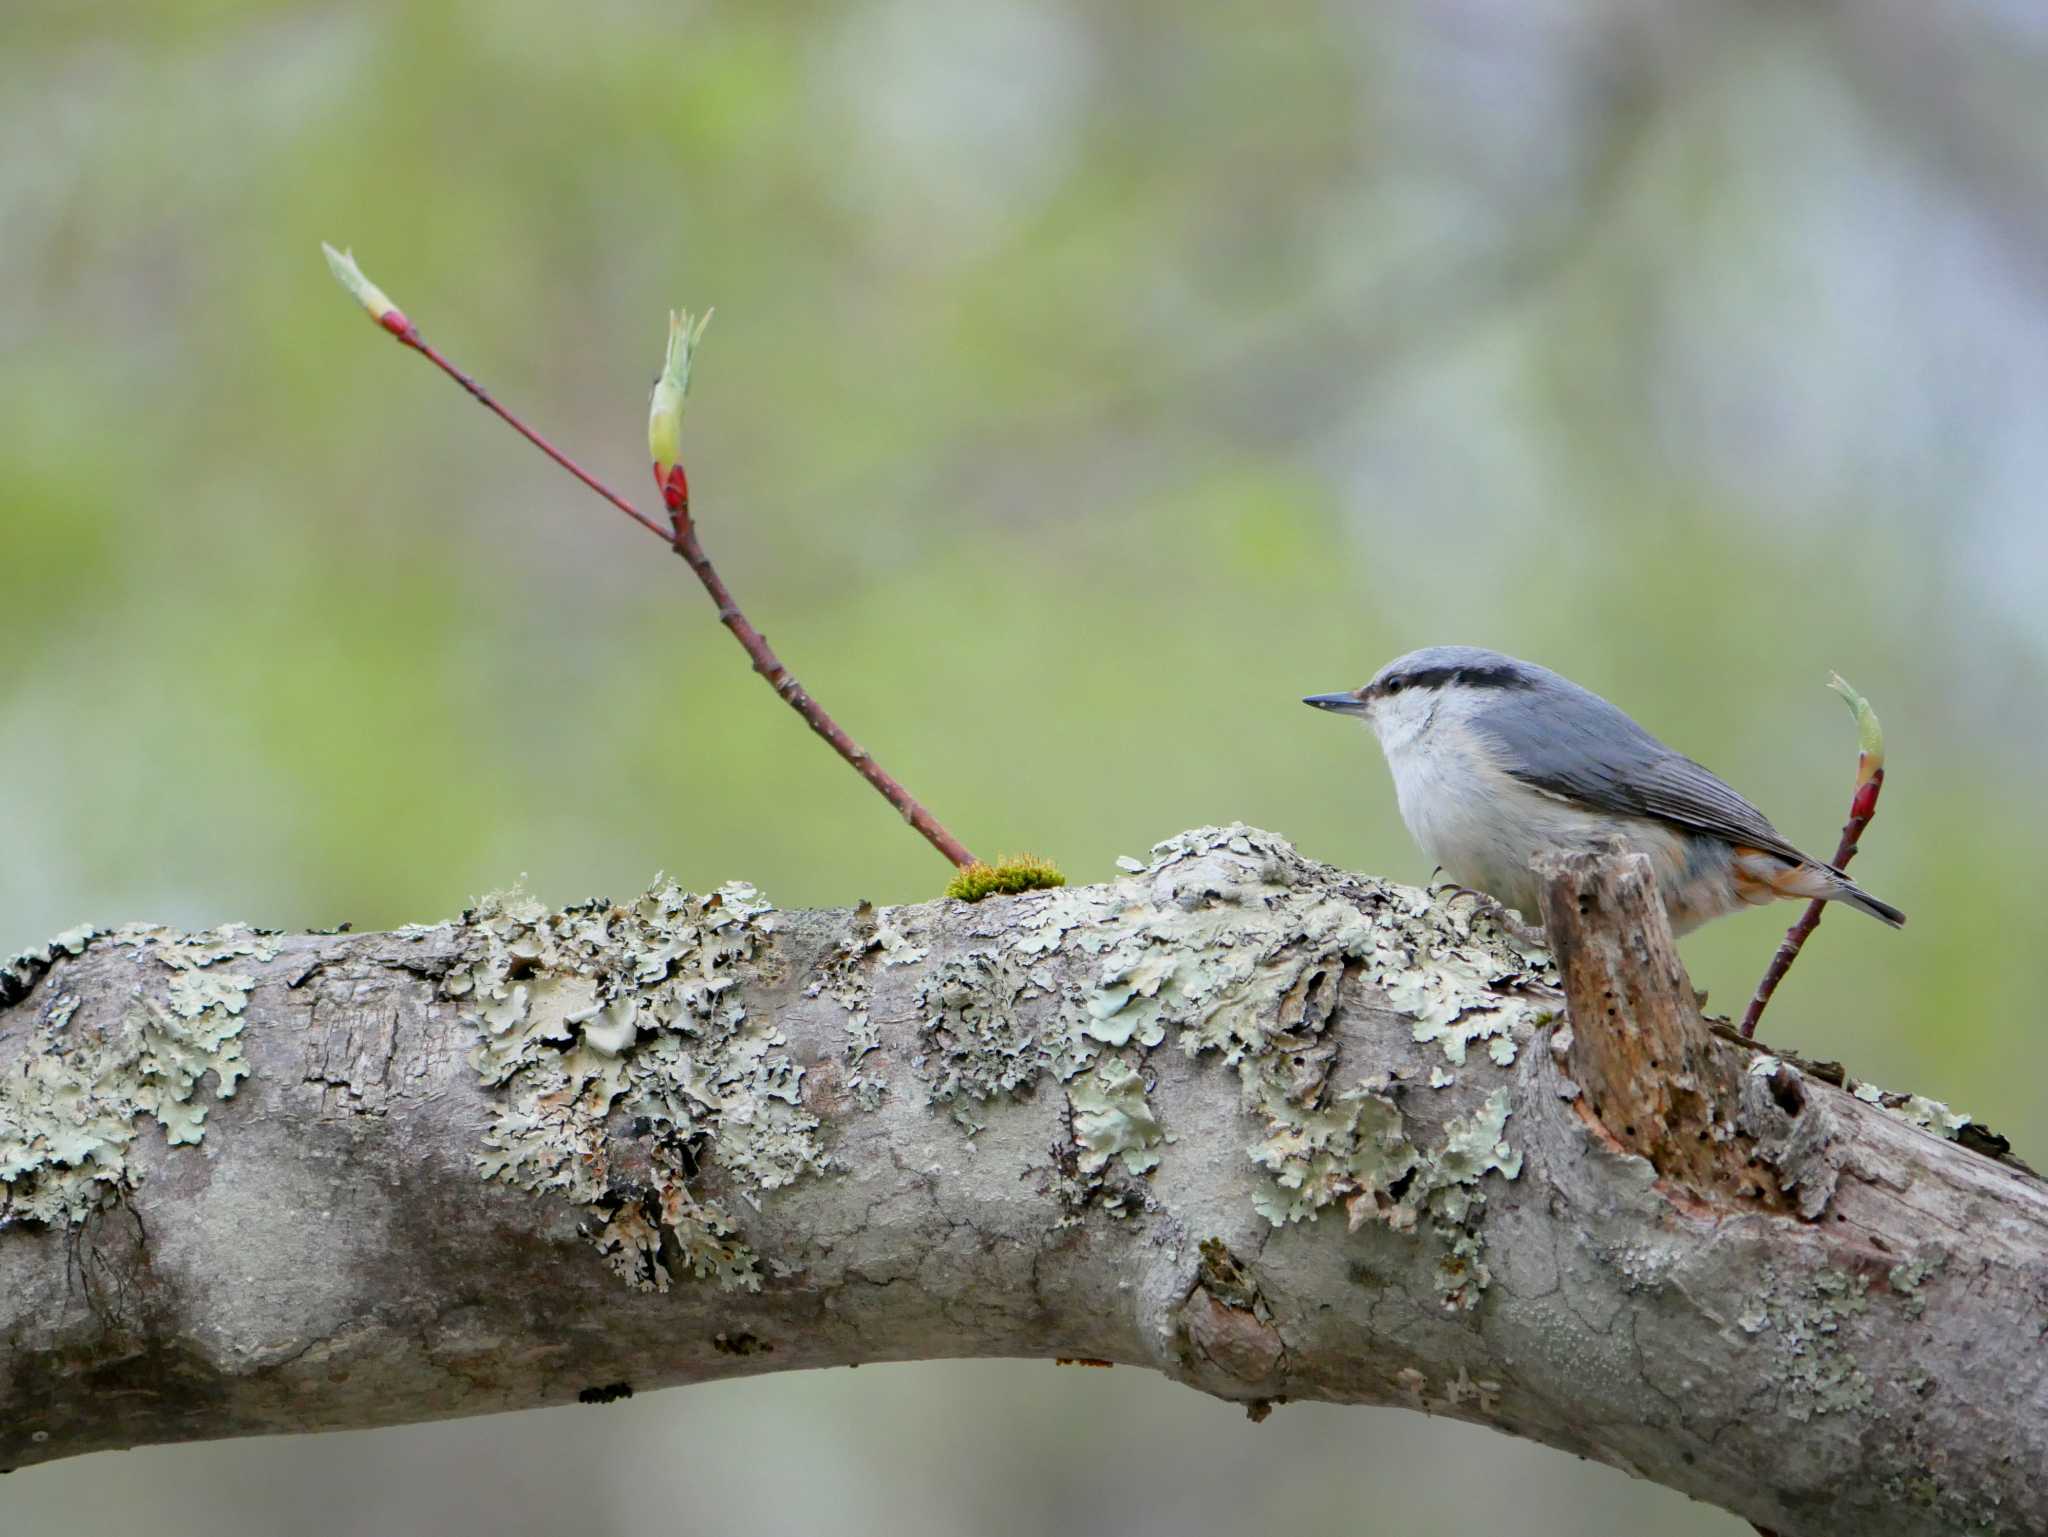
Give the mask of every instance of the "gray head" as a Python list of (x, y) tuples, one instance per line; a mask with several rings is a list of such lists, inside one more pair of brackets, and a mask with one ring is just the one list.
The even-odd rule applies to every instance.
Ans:
[(1548, 669), (1490, 650), (1472, 646), (1447, 645), (1423, 648), (1393, 660), (1358, 689), (1306, 697), (1304, 702), (1319, 708), (1364, 718), (1389, 748), (1414, 736), (1426, 727), (1446, 699), (1455, 697), (1467, 709), (1531, 694), (1542, 695), (1560, 687), (1576, 695), (1582, 691)]

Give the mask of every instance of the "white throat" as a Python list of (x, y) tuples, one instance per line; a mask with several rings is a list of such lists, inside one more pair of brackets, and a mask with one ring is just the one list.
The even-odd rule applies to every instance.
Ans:
[(1452, 690), (1414, 689), (1390, 696), (1383, 696), (1374, 702), (1369, 723), (1391, 765), (1419, 745), (1438, 720), (1463, 719), (1469, 710)]

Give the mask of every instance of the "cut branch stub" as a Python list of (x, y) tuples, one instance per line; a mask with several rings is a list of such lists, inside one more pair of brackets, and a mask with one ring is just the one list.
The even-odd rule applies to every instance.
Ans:
[(1616, 844), (1604, 852), (1560, 853), (1541, 861), (1543, 919), (1562, 975), (1571, 1030), (1567, 1059), (1572, 1076), (1583, 1092), (1582, 1109), (1624, 1150), (1647, 1158), (1661, 1178), (1710, 1200), (1783, 1209), (1788, 1205), (1770, 1169), (1758, 1162), (1748, 1140), (1736, 1131), (1741, 1063), (1709, 1032), (1681, 961), (1649, 860)]

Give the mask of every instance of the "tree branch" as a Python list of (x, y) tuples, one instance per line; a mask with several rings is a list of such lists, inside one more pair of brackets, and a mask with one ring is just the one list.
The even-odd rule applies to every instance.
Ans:
[[(1146, 1366), (1255, 1411), (1292, 1398), (1399, 1404), (1476, 1421), (1631, 1470), (1787, 1534), (2021, 1532), (2048, 1527), (2047, 1198), (2032, 1175), (1908, 1122), (1955, 1123), (1926, 1100), (1895, 1112), (1675, 1014), (1682, 1083), (1617, 1066), (1600, 992), (1614, 985), (1629, 1031), (1653, 994), (1690, 1003), (1679, 972), (1653, 988), (1662, 908), (1649, 901), (1640, 945), (1587, 902), (1589, 935), (1559, 940), (1571, 971), (1561, 988), (1468, 911), (1303, 860), (1277, 838), (1239, 828), (1184, 834), (1117, 883), (966, 904), (778, 913), (740, 886), (550, 911), (521, 895), (488, 899), (458, 922), (382, 935), (71, 933), (0, 976), (0, 1467), (158, 1441), (384, 1424), (547, 1404), (767, 1370), (972, 1355), (1077, 1357)], [(1627, 860), (1557, 872), (1622, 902)], [(1661, 1129), (1627, 1118), (1647, 1094)]]

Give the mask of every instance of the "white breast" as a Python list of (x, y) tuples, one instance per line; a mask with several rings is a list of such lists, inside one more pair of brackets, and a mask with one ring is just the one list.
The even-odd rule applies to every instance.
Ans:
[(1685, 841), (1677, 831), (1658, 822), (1592, 812), (1515, 780), (1499, 767), (1493, 748), (1462, 720), (1453, 700), (1445, 700), (1430, 714), (1414, 712), (1391, 719), (1380, 733), (1403, 819), (1418, 846), (1452, 881), (1490, 894), (1532, 921), (1540, 918), (1539, 888), (1532, 867), (1537, 856), (1545, 851), (1593, 847), (1616, 835), (1651, 856), (1661, 888), (1675, 890), (1686, 863)]

